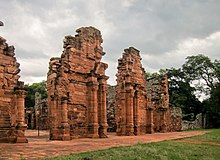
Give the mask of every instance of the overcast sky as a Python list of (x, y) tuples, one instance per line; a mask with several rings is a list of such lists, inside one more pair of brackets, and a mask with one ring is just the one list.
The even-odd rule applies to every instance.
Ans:
[(100, 30), (104, 41), (102, 45), (106, 53), (102, 61), (108, 63), (109, 66), (106, 73), (109, 77), (108, 84), (116, 84), (117, 61), (121, 56), (124, 49), (132, 46), (140, 50), (142, 59), (142, 64), (146, 71), (151, 72), (155, 72), (162, 68), (164, 69), (173, 67), (178, 68), (185, 62), (185, 58), (190, 55), (196, 55), (200, 53), (207, 55), (212, 59), (220, 59), (220, 0), (0, 0), (0, 21), (4, 21), (4, 27), (0, 27), (0, 36), (6, 38), (9, 45), (14, 45), (16, 49), (16, 56), (21, 66), (21, 80), (27, 83), (38, 82), (46, 79), (48, 68), (49, 58), (61, 55), (63, 48), (63, 39), (65, 35), (76, 35), (75, 30), (82, 26), (93, 26)]

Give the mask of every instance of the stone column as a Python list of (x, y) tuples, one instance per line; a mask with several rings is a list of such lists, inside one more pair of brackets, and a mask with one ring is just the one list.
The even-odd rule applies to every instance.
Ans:
[(88, 137), (93, 138), (97, 138), (99, 137), (98, 132), (98, 126), (99, 128), (98, 121), (98, 99), (97, 101), (98, 85), (97, 81), (94, 76), (90, 78), (94, 81), (90, 81), (87, 85), (88, 85), (88, 111), (87, 109), (88, 115)]
[(24, 85), (22, 82), (18, 82), (18, 90), (15, 91), (15, 93), (17, 96), (17, 113), (16, 128), (17, 135), (16, 140), (17, 143), (27, 143), (28, 141), (25, 136), (25, 130), (27, 129), (27, 125), (25, 123), (25, 114), (24, 107), (25, 103), (24, 105), (25, 92), (23, 88), (23, 84)]
[(58, 129), (58, 121), (57, 123), (58, 119), (56, 118), (58, 118), (56, 113), (58, 112), (58, 97), (55, 95), (49, 98), (48, 99), (48, 105), (51, 106), (47, 109), (49, 109), (49, 113), (50, 127), (50, 135), (49, 139), (52, 140), (58, 140), (59, 138), (58, 139), (59, 134)]
[(140, 135), (140, 127), (139, 112), (139, 104), (140, 92), (138, 91), (136, 91), (134, 98), (134, 134), (136, 135)]
[(21, 127), (25, 126), (25, 120), (24, 109), (24, 105), (25, 91), (21, 90), (17, 90), (16, 92), (17, 98), (17, 118), (16, 123), (17, 121), (17, 126), (23, 126)]
[(167, 128), (166, 119), (166, 113), (167, 109), (165, 108), (161, 108), (160, 111), (162, 112), (161, 123), (161, 132), (167, 132)]
[(68, 122), (68, 107), (67, 109), (68, 105), (67, 107), (68, 98), (66, 97), (62, 97), (61, 100), (61, 128), (60, 133), (61, 131), (60, 136), (61, 140), (70, 140), (70, 128)]
[(117, 117), (116, 122), (117, 120), (117, 125), (116, 134), (119, 136), (126, 135), (126, 111), (125, 98), (126, 100), (125, 96), (126, 98), (125, 94), (126, 94), (124, 90), (123, 89), (120, 93), (120, 97), (116, 97), (121, 100), (117, 100), (121, 103), (116, 105), (119, 105), (115, 107), (119, 108), (118, 109)]
[(106, 104), (106, 100), (107, 84), (107, 77), (104, 79), (102, 79), (98, 82), (100, 83), (99, 88), (99, 97), (100, 95), (99, 101), (101, 101), (97, 104), (99, 104), (99, 111), (98, 111), (100, 119), (99, 120), (99, 137), (102, 138), (107, 138), (107, 130), (108, 126), (107, 121), (107, 115)]
[(126, 105), (125, 103), (126, 107), (126, 135), (131, 136), (135, 135), (134, 134), (134, 123), (133, 108), (133, 99), (134, 93), (133, 88), (130, 82), (127, 82), (126, 85)]
[(150, 124), (149, 127), (149, 131), (147, 132), (151, 133), (154, 133), (154, 120), (153, 115), (154, 109), (150, 107), (149, 108), (149, 121), (150, 119), (149, 124)]

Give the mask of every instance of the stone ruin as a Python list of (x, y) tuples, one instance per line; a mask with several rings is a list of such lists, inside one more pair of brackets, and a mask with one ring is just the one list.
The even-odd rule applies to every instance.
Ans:
[(25, 99), (24, 83), (20, 81), (18, 81), (20, 76), (18, 74), (20, 71), (19, 67), (20, 65), (17, 61), (15, 57), (14, 48), (14, 46), (8, 46), (5, 39), (1, 37), (0, 38), (0, 142), (11, 142), (24, 143), (28, 142), (28, 141), (25, 136), (25, 132), (26, 126), (24, 116), (25, 118), (24, 111), (24, 97)]
[(118, 60), (117, 84), (116, 88), (115, 109), (115, 113), (117, 128), (117, 135), (138, 135), (148, 133), (161, 132), (165, 132), (170, 131), (170, 112), (169, 105), (168, 82), (166, 76), (160, 76), (156, 78), (151, 78), (146, 81), (144, 76), (146, 71), (142, 68), (140, 55), (138, 50), (132, 47), (128, 48), (130, 49), (125, 49), (122, 58)]
[(116, 75), (117, 79), (116, 91), (115, 106), (115, 113), (117, 128), (117, 132), (116, 130), (117, 135), (135, 135), (146, 134), (147, 115), (146, 117), (147, 112), (146, 89), (146, 82), (144, 78), (144, 74), (145, 72), (143, 68), (142, 68), (140, 55), (138, 50), (132, 47), (124, 50), (122, 58), (118, 60), (118, 71)]
[(100, 31), (93, 27), (83, 27), (76, 30), (77, 34), (75, 37), (71, 36), (66, 36), (64, 40), (64, 50), (60, 58), (51, 58), (49, 65), (49, 69), (47, 81), (48, 101), (48, 111), (50, 123), (50, 140), (69, 140), (74, 138), (87, 137), (94, 138), (98, 137), (102, 138), (107, 137), (107, 129), (106, 100), (107, 80), (108, 78), (105, 74), (105, 70), (109, 66), (101, 61), (103, 55), (105, 54), (101, 45), (102, 41), (102, 37)]
[(177, 107), (174, 107), (170, 106), (170, 131), (181, 131), (182, 129), (182, 112), (181, 108)]
[(204, 121), (202, 113), (200, 113), (196, 115), (196, 119), (194, 121), (190, 121), (184, 120), (182, 122), (182, 130), (186, 130), (199, 129), (205, 128), (205, 119)]
[(35, 94), (35, 107), (34, 105), (35, 113), (35, 117), (36, 129), (45, 130), (49, 129), (49, 123), (48, 114), (48, 110), (47, 99), (43, 99), (41, 98), (41, 94), (37, 92)]
[(25, 109), (26, 117), (26, 122), (29, 130), (30, 129), (34, 129), (45, 130), (49, 129), (49, 125), (48, 110), (47, 99), (43, 99), (41, 98), (41, 94), (38, 92), (36, 92), (35, 95), (35, 106), (33, 107), (27, 108)]
[[(147, 80), (147, 98), (149, 111), (150, 115), (149, 120), (151, 119), (151, 126), (148, 127), (151, 128), (151, 133), (156, 132), (166, 132), (170, 130), (170, 117), (169, 100), (168, 87), (168, 83), (167, 76), (156, 76), (158, 77), (151, 78)], [(150, 118), (151, 116), (152, 118), (152, 119)]]
[[(36, 104), (35, 109), (27, 109), (27, 118), (26, 120), (29, 124), (29, 117), (31, 127), (43, 129), (50, 129), (50, 140), (68, 140), (83, 137), (97, 138), (98, 137), (103, 138), (107, 137), (107, 129), (109, 123), (109, 131), (116, 131), (117, 135), (138, 135), (147, 133), (174, 131), (179, 130), (180, 126), (180, 116), (173, 110), (169, 108), (169, 101), (167, 77), (162, 77), (145, 80), (144, 76), (145, 72), (141, 64), (141, 60), (139, 51), (132, 47), (125, 49), (122, 58), (118, 60), (117, 87), (110, 87), (106, 98), (108, 76), (104, 75), (108, 65), (100, 61), (105, 54), (101, 45), (102, 41), (102, 37), (100, 31), (93, 27), (83, 27), (76, 30), (77, 35), (73, 36), (66, 36), (64, 40), (63, 51), (61, 57), (50, 58), (49, 69), (47, 81), (47, 87), (48, 97), (47, 101), (40, 101), (40, 95), (36, 94)], [(19, 64), (14, 56), (14, 47), (7, 44), (5, 39), (0, 36), (0, 135), (0, 142), (27, 142), (24, 132), (26, 128), (25, 122), (24, 105), (24, 100), (25, 94), (23, 82), (18, 81), (19, 77)], [(44, 124), (41, 128), (37, 124)]]

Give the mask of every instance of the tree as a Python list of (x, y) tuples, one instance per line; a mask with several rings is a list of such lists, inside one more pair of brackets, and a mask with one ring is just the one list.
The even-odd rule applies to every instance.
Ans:
[[(183, 118), (189, 120), (190, 120), (194, 119), (196, 115), (202, 111), (201, 103), (198, 99), (194, 94), (194, 93), (196, 89), (190, 85), (190, 84), (187, 78), (186, 79), (186, 75), (180, 68), (178, 69), (173, 68), (165, 70), (168, 77), (169, 92), (170, 100), (170, 105), (173, 106), (179, 107), (182, 109), (183, 113)], [(193, 115), (192, 117), (190, 116)]]
[(29, 108), (30, 107), (34, 107), (35, 103), (35, 93), (38, 92), (41, 94), (42, 99), (48, 98), (47, 97), (46, 82), (47, 81), (41, 81), (43, 82), (36, 83), (30, 84), (32, 85), (27, 84), (25, 85), (25, 89), (27, 93), (26, 92), (25, 103), (25, 107)]
[(182, 69), (183, 71), (186, 75), (187, 80), (191, 83), (194, 83), (197, 90), (206, 94), (207, 95), (209, 95), (211, 90), (212, 90), (215, 88), (215, 84), (220, 82), (219, 73), (220, 75), (220, 61), (216, 60), (213, 63), (210, 59), (210, 58), (201, 54), (198, 55), (194, 56), (189, 56), (185, 59), (187, 60), (184, 65), (183, 63)]
[(212, 90), (211, 90), (210, 94), (210, 98), (204, 101), (203, 103), (205, 108), (205, 112), (207, 119), (208, 123), (207, 126), (210, 127), (219, 128), (220, 126), (220, 85), (219, 83), (215, 85), (217, 86)]

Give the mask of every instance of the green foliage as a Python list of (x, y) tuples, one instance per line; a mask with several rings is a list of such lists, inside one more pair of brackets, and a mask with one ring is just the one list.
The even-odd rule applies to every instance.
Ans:
[[(175, 141), (162, 141), (164, 142), (151, 143), (147, 144), (143, 143), (143, 144), (138, 143), (137, 145), (126, 147), (116, 147), (104, 150), (84, 152), (82, 153), (52, 158), (46, 158), (49, 160), (57, 160), (55, 159), (64, 160), (70, 159), (79, 160), (104, 160), (102, 159), (109, 160), (156, 160), (154, 159), (163, 160), (167, 159), (172, 160), (184, 160), (188, 159), (192, 160), (203, 159), (215, 160), (219, 159), (220, 151), (219, 146), (216, 146), (208, 144), (197, 144)], [(215, 134), (209, 133), (205, 136), (204, 135), (203, 140), (209, 141), (211, 139), (207, 135), (212, 135), (211, 141), (213, 142), (213, 139), (219, 137), (219, 134), (213, 133)]]
[(25, 89), (27, 92), (25, 99), (25, 107), (34, 107), (35, 103), (35, 93), (38, 92), (41, 94), (42, 99), (47, 98), (46, 82), (47, 81), (41, 81), (43, 82), (36, 83), (30, 84), (32, 85), (27, 84), (25, 85)]
[[(170, 105), (181, 107), (183, 111), (184, 119), (192, 120), (191, 117), (191, 113), (195, 114), (194, 115), (194, 119), (198, 113), (206, 114), (208, 121), (208, 125), (212, 124), (212, 127), (220, 127), (220, 97), (219, 99), (220, 93), (219, 89), (220, 77), (220, 60), (211, 61), (209, 57), (200, 54), (195, 56), (190, 56), (186, 58), (186, 62), (182, 66), (182, 68), (177, 69), (173, 68), (169, 69), (166, 69), (166, 73), (168, 77), (169, 85)], [(202, 103), (196, 98), (199, 97), (198, 93), (204, 93), (211, 97)], [(164, 72), (164, 70), (161, 71)], [(197, 95), (194, 94), (197, 93)]]
[(145, 78), (146, 80), (150, 78), (156, 77), (160, 75), (159, 73), (155, 72), (154, 73), (146, 72), (145, 74)]
[[(173, 106), (179, 107), (182, 109), (183, 113), (183, 118), (187, 120), (191, 120), (195, 118), (196, 115), (202, 111), (201, 104), (201, 103), (198, 99), (194, 94), (194, 93), (196, 89), (190, 85), (189, 81), (188, 81), (184, 72), (180, 69), (171, 68), (166, 70), (166, 73), (168, 77), (169, 92), (170, 100), (170, 105)], [(193, 112), (193, 118), (191, 115)]]
[(215, 87), (215, 83), (219, 83), (219, 74), (220, 70), (219, 65), (220, 67), (220, 61), (216, 60), (213, 63), (210, 59), (210, 58), (201, 54), (194, 56), (190, 56), (186, 58), (187, 61), (183, 64), (182, 69), (185, 74), (186, 74), (186, 78), (191, 82), (194, 82), (197, 90), (201, 92), (205, 93), (208, 95), (213, 88)]
[(211, 94), (210, 98), (208, 100), (204, 101), (205, 112), (206, 114), (209, 126), (210, 127), (219, 128), (220, 126), (220, 85), (219, 83), (214, 86), (216, 87), (212, 89), (210, 94)]

